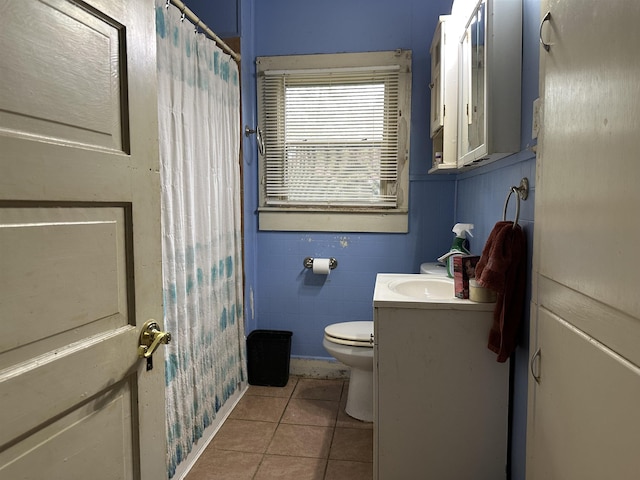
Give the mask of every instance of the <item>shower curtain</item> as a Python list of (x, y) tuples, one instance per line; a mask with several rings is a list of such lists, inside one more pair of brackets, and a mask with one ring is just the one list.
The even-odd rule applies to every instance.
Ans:
[(194, 25), (182, 20), (179, 10), (172, 6), (166, 7), (165, 0), (156, 0), (160, 157), (161, 161), (163, 282), (165, 315), (164, 326), (173, 336), (166, 351), (168, 467), (170, 477), (215, 417), (216, 413), (246, 377), (242, 283), (241, 213), (239, 157), (240, 125), (239, 73), (236, 63), (203, 34), (194, 34)]

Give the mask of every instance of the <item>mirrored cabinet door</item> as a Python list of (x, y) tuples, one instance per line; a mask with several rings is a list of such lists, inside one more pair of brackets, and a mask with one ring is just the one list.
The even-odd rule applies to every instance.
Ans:
[(431, 90), (431, 118), (430, 116), (432, 147), (432, 167), (429, 171), (430, 174), (453, 173), (457, 172), (457, 129), (458, 41), (461, 29), (460, 22), (452, 15), (441, 15), (430, 47), (431, 61), (431, 82), (429, 86)]
[(445, 17), (441, 16), (433, 38), (430, 50), (431, 60), (431, 81), (429, 85), (431, 97), (431, 110), (430, 125), (432, 137), (439, 129), (443, 127), (444, 115), (444, 101), (443, 96), (444, 86), (444, 65), (447, 59), (443, 58), (444, 28)]
[(468, 120), (466, 130), (467, 144), (467, 151), (472, 151), (485, 144), (485, 133), (486, 127), (484, 110), (485, 112), (485, 59), (484, 55), (485, 51), (485, 28), (484, 21), (486, 4), (483, 2), (478, 6), (477, 13), (471, 18), (471, 23), (467, 29), (468, 39), (469, 61), (470, 65), (469, 74), (468, 111), (467, 116)]
[(480, 0), (468, 18), (458, 44), (459, 56), (458, 123), (458, 168), (476, 166), (493, 161), (519, 151), (520, 143), (520, 99), (521, 77), (521, 28), (522, 2), (510, 0)]

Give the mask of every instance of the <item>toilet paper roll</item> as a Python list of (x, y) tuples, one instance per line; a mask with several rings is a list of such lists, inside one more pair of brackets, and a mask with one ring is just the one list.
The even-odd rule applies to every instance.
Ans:
[(313, 261), (313, 265), (312, 270), (314, 274), (326, 275), (330, 275), (330, 259), (326, 258), (315, 258)]

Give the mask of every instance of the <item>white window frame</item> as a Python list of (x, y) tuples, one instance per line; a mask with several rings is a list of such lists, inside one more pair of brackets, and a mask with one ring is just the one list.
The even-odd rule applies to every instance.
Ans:
[(344, 69), (353, 68), (362, 69), (378, 67), (399, 67), (398, 107), (397, 201), (396, 205), (385, 208), (357, 207), (349, 206), (331, 207), (300, 205), (268, 205), (266, 195), (266, 175), (264, 157), (259, 155), (259, 230), (296, 231), (370, 232), (408, 233), (409, 175), (409, 156), (411, 113), (411, 50), (397, 50), (380, 52), (257, 57), (258, 111), (258, 125), (264, 125), (265, 121), (262, 94), (265, 72)]

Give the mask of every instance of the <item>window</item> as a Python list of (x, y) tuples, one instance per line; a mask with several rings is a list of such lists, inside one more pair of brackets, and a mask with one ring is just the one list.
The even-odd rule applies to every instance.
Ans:
[(260, 157), (260, 230), (388, 232), (407, 232), (411, 61), (411, 51), (395, 51), (351, 54), (309, 55), (258, 58), (258, 115), (266, 150)]

